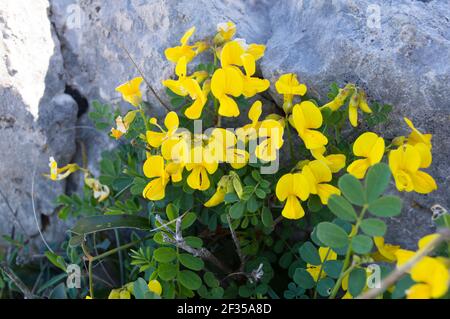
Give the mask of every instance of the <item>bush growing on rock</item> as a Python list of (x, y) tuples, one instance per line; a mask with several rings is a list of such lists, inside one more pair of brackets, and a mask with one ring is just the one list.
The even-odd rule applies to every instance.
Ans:
[[(388, 141), (369, 129), (386, 120), (392, 107), (369, 102), (363, 89), (351, 83), (340, 88), (332, 84), (328, 101), (319, 101), (308, 95), (307, 86), (294, 73), (282, 74), (274, 84), (257, 76), (256, 62), (264, 57), (265, 45), (250, 43), (235, 37), (236, 28), (232, 21), (218, 25), (215, 37), (194, 42), (195, 28), (189, 29), (181, 38), (179, 44), (164, 51), (166, 58), (174, 64), (174, 78), (162, 80), (171, 101), (164, 118), (159, 120), (147, 114), (148, 105), (143, 99), (140, 86), (150, 83), (142, 77), (133, 78), (116, 89), (133, 108), (124, 115), (96, 101), (90, 116), (99, 130), (109, 129), (111, 138), (120, 141), (117, 149), (105, 153), (100, 163), (100, 176), (95, 176), (84, 166), (73, 163), (60, 167), (51, 157), (49, 178), (56, 182), (78, 173), (84, 174), (85, 187), (82, 195), (59, 196), (59, 218), (78, 217), (78, 221), (70, 231), (70, 239), (61, 246), (67, 251), (64, 257), (48, 251), (47, 256), (54, 265), (65, 271), (69, 264), (87, 262), (88, 266), (84, 288), (70, 297), (124, 299), (189, 298), (198, 296), (202, 298), (375, 298), (448, 298), (450, 219), (448, 213), (438, 217), (442, 230), (424, 237), (418, 243), (417, 251), (411, 251), (385, 242), (386, 225), (384, 219), (401, 215), (402, 203), (399, 197), (386, 193), (391, 181), (399, 192), (432, 193), (438, 186), (426, 170), (432, 163), (431, 135), (420, 132), (408, 118), (404, 120), (411, 133)], [(272, 84), (284, 100), (279, 113), (264, 116), (264, 102), (261, 96)], [(118, 274), (112, 289), (97, 279), (95, 266), (105, 260), (116, 266)], [(232, 128), (223, 127), (223, 118), (238, 119), (246, 118), (244, 125)], [(211, 62), (193, 65), (197, 55), (209, 55)], [(287, 161), (279, 161), (283, 150), (290, 155)]]

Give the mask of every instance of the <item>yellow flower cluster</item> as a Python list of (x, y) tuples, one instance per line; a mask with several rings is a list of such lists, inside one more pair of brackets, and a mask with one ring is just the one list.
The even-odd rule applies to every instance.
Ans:
[[(448, 290), (448, 284), (450, 280), (450, 276), (448, 268), (450, 264), (450, 259), (442, 257), (434, 257), (426, 256), (415, 263), (409, 272), (412, 278), (416, 283), (409, 288), (406, 293), (408, 299), (422, 299), (439, 298), (445, 295)], [(384, 243), (384, 239), (380, 237), (375, 237), (375, 243), (378, 249), (376, 256), (382, 258), (375, 258), (383, 261), (396, 262), (398, 268), (409, 261), (440, 234), (430, 234), (419, 240), (418, 245), (418, 252), (402, 249), (400, 247)]]

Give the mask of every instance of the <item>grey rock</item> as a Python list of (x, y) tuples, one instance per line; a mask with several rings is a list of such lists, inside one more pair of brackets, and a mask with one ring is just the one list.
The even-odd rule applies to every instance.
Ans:
[[(370, 99), (394, 105), (394, 110), (388, 124), (378, 128), (378, 133), (387, 138), (408, 134), (409, 129), (402, 119), (405, 115), (412, 120), (421, 131), (433, 134), (433, 165), (428, 171), (436, 178), (439, 189), (429, 195), (401, 194), (405, 201), (405, 207), (402, 216), (390, 221), (390, 232), (386, 240), (414, 248), (419, 237), (434, 231), (429, 208), (436, 203), (450, 208), (448, 155), (450, 151), (450, 99), (448, 95), (450, 88), (450, 56), (450, 3), (446, 1), (423, 2), (406, 0), (398, 1), (353, 1), (335, 0), (331, 1), (280, 1), (272, 8), (270, 16), (273, 33), (267, 44), (267, 50), (261, 65), (264, 76), (273, 82), (281, 73), (294, 72), (307, 85), (312, 95), (325, 101), (330, 83), (335, 82), (342, 86), (347, 82), (356, 83), (366, 89)], [(279, 98), (272, 87), (273, 98)], [(380, 19), (377, 24), (378, 12)]]
[[(75, 132), (71, 128), (75, 123), (77, 115), (77, 105), (69, 95), (64, 94), (65, 87), (62, 58), (59, 48), (60, 44), (55, 36), (47, 15), (48, 1), (38, 0), (36, 1), (1, 1), (0, 8), (0, 166), (0, 235), (11, 235), (14, 229), (16, 234), (21, 232), (28, 240), (38, 236), (38, 225), (47, 241), (54, 241), (62, 238), (61, 227), (57, 227), (54, 215), (55, 206), (53, 202), (57, 195), (62, 194), (65, 188), (65, 182), (51, 182), (41, 175), (49, 172), (48, 162), (49, 156), (54, 156), (61, 164), (68, 163), (75, 152)], [(34, 243), (42, 244), (42, 240), (38, 239)]]

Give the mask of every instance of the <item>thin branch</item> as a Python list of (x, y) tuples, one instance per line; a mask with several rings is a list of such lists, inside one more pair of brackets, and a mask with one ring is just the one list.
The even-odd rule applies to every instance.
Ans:
[(231, 222), (231, 218), (229, 214), (227, 214), (227, 220), (232, 238), (234, 243), (236, 247), (236, 250), (240, 260), (241, 265), (240, 263), (239, 271), (242, 272), (244, 268), (245, 264), (245, 257), (242, 252), (240, 245), (239, 239), (237, 237), (235, 230), (234, 230)]
[(131, 61), (142, 77), (149, 88), (152, 92), (152, 93), (166, 110), (169, 112), (171, 111), (170, 107), (167, 106), (158, 95), (152, 86), (149, 82), (145, 77), (145, 76), (140, 68), (132, 57), (128, 50), (123, 45), (119, 44), (126, 53), (128, 57)]
[(402, 277), (416, 264), (424, 257), (433, 251), (437, 246), (443, 242), (450, 240), (450, 229), (444, 229), (439, 231), (440, 236), (436, 238), (429, 243), (425, 247), (421, 249), (407, 262), (401, 266), (397, 268), (382, 281), (379, 288), (374, 288), (357, 297), (356, 299), (372, 299), (383, 293), (385, 291)]
[(22, 281), (19, 277), (16, 276), (14, 272), (10, 269), (6, 263), (2, 263), (1, 265), (0, 263), (0, 268), (6, 275), (16, 286), (22, 293), (23, 294), (25, 299), (39, 299), (39, 297), (33, 294), (28, 288)]
[(185, 251), (189, 253), (206, 261), (210, 262), (216, 266), (225, 273), (229, 273), (230, 269), (225, 265), (206, 248), (197, 249), (190, 246), (186, 243), (182, 235), (181, 229), (181, 225), (182, 217), (186, 214), (184, 214), (176, 219), (176, 228), (175, 233), (165, 224), (162, 221), (159, 215), (156, 215), (156, 219), (163, 227), (167, 231), (172, 235), (173, 235), (174, 239), (170, 238), (168, 235), (163, 233), (163, 240), (168, 243), (172, 244)]

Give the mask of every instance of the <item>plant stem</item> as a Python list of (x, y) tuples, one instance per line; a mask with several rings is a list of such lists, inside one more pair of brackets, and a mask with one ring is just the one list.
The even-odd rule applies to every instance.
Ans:
[[(123, 261), (123, 257), (122, 252), (120, 249), (118, 252), (118, 256), (120, 272), (120, 281), (122, 287), (124, 284), (124, 276)], [(114, 229), (115, 236), (116, 242), (116, 247), (120, 247), (120, 240), (119, 233), (117, 229)]]
[(351, 240), (353, 236), (357, 235), (359, 228), (368, 206), (364, 205), (359, 216), (355, 225), (355, 230), (354, 228), (353, 235), (349, 237), (350, 241), (347, 250), (342, 269), (337, 281), (336, 282), (335, 286), (334, 286), (329, 298), (334, 299), (338, 291), (345, 276), (348, 272), (346, 271), (348, 266), (349, 266), (351, 254), (352, 252), (352, 244)]
[(321, 275), (323, 271), (323, 266), (325, 262), (326, 262), (328, 257), (331, 250), (331, 248), (328, 248), (328, 249), (323, 261), (322, 262), (319, 271), (316, 284), (315, 287), (313, 299), (316, 299), (317, 297), (317, 285), (321, 276)]
[(426, 256), (430, 253), (438, 246), (442, 243), (450, 241), (450, 229), (444, 229), (437, 233), (441, 235), (430, 242), (424, 247), (418, 251), (404, 264), (397, 268), (386, 277), (381, 283), (379, 288), (374, 288), (368, 291), (357, 297), (357, 299), (371, 299), (376, 297), (381, 294), (396, 282), (415, 265)]
[(291, 161), (292, 165), (295, 165), (294, 149), (293, 144), (292, 136), (291, 131), (289, 125), (290, 125), (288, 119), (286, 115), (286, 128), (288, 139), (290, 153)]
[(141, 104), (139, 106), (139, 112), (142, 119), (144, 123), (146, 130), (148, 131), (150, 130), (150, 126), (148, 122), (144, 111)]

